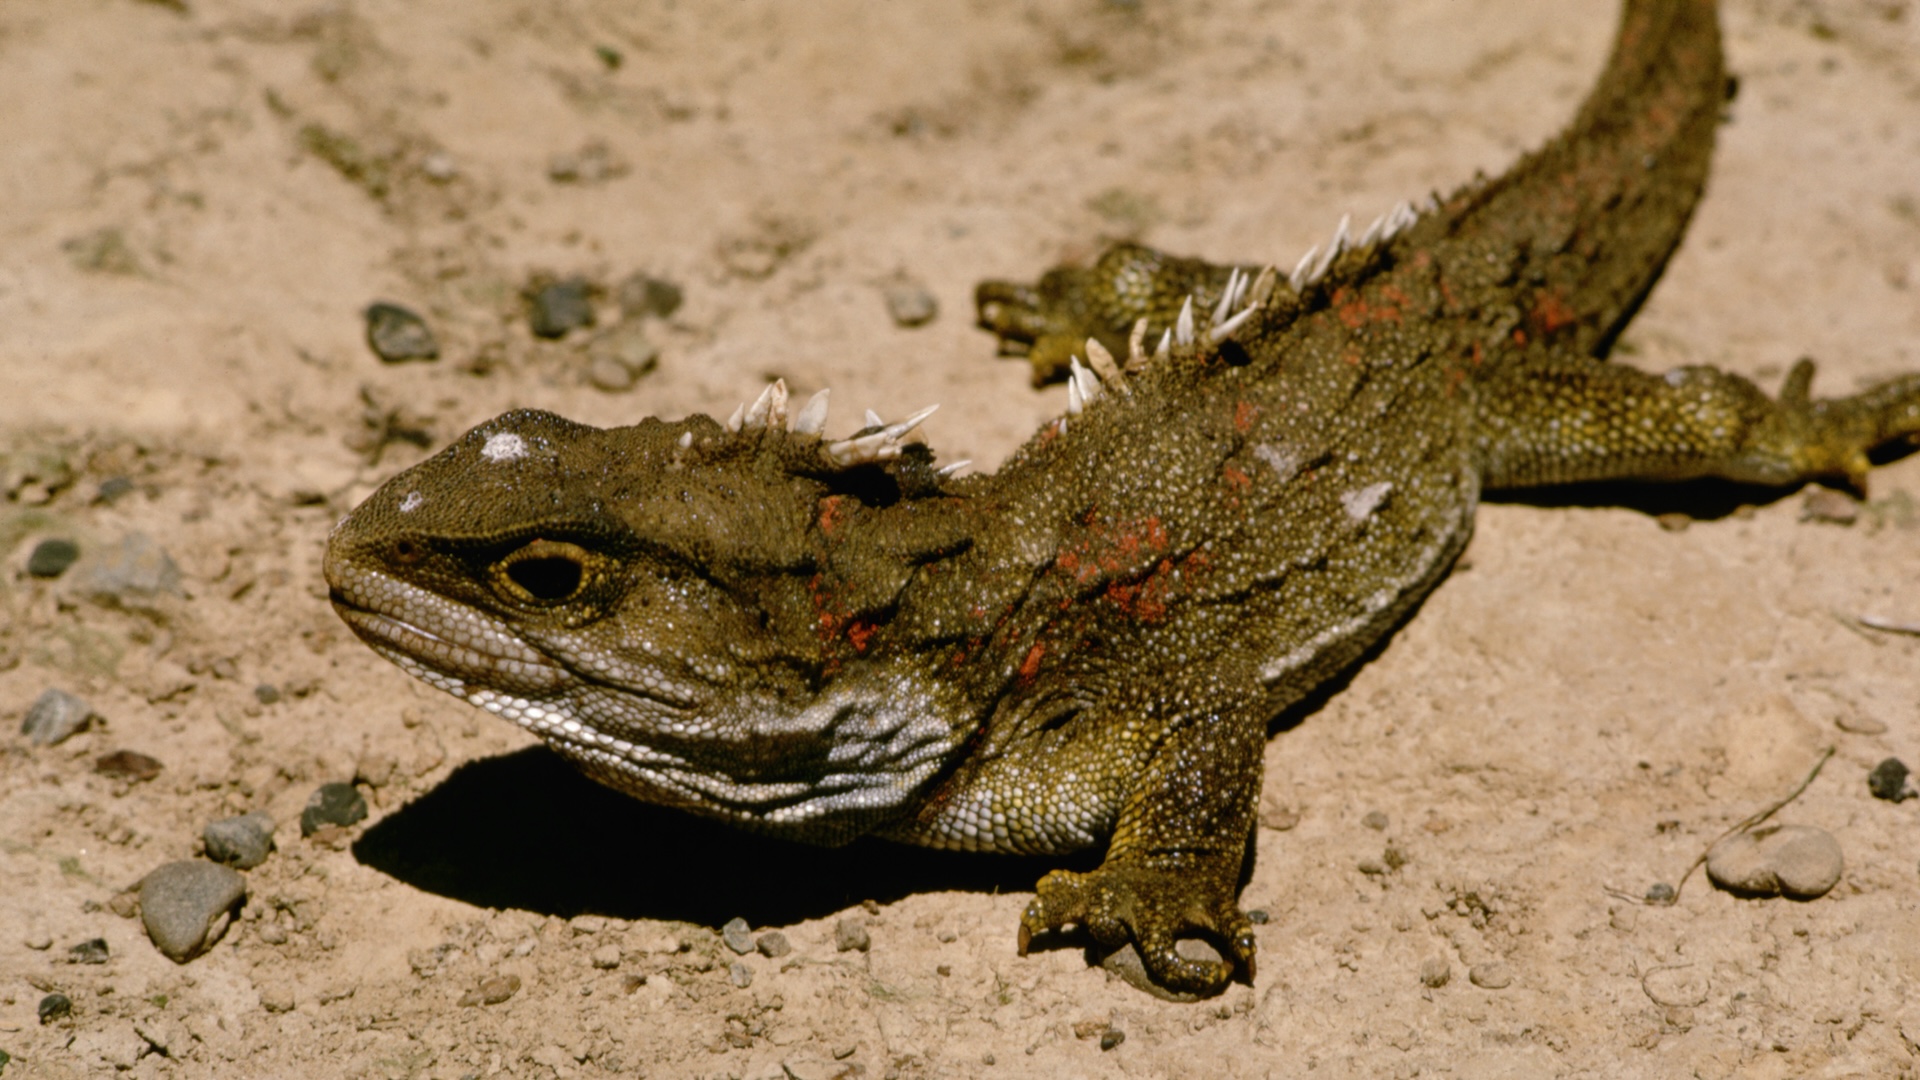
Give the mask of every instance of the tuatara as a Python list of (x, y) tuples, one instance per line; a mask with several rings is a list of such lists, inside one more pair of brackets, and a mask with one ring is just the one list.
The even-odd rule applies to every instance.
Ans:
[[(1085, 270), (1054, 270), (1033, 287), (987, 282), (978, 291), (980, 321), (1048, 376), (1065, 362), (1071, 405), (994, 473), (961, 476), (908, 436), (925, 414), (827, 438), (825, 391), (801, 406), (778, 382), (723, 424), (703, 415), (601, 430), (535, 410), (502, 414), (385, 484), (333, 531), (324, 566), (338, 613), (375, 649), (417, 677), (531, 730), (596, 779), (639, 797), (799, 840), (836, 845), (863, 834), (957, 850), (1056, 854), (1107, 845), (1097, 870), (1047, 874), (1018, 926), (1022, 952), (1033, 935), (1078, 924), (1103, 946), (1136, 943), (1150, 977), (1170, 989), (1206, 993), (1255, 970), (1255, 938), (1236, 902), (1270, 720), (1361, 655), (1444, 576), (1468, 538), (1481, 491), (1614, 478), (1864, 482), (1870, 448), (1920, 431), (1920, 376), (1837, 400), (1810, 400), (1811, 364), (1797, 365), (1774, 400), (1743, 378), (1701, 366), (1652, 375), (1602, 359), (1673, 253), (1700, 193), (1730, 87), (1709, 0), (1628, 0), (1611, 60), (1571, 127), (1503, 175), (1339, 231), (1288, 271), (1217, 265), (1120, 245)], [(1194, 959), (1174, 947), (1189, 936), (1211, 940), (1224, 959)]]

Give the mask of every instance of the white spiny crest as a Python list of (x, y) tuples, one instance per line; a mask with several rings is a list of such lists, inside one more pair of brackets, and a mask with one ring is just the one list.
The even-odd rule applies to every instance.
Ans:
[(1210, 342), (1217, 344), (1228, 339), (1252, 318), (1251, 317), (1260, 309), (1260, 305), (1251, 305), (1223, 322), (1210, 328), (1208, 333)]
[(1077, 357), (1070, 358), (1070, 383), (1077, 387), (1079, 399), (1083, 407), (1090, 406), (1102, 396), (1103, 390), (1100, 381), (1095, 372), (1090, 367), (1080, 364)]
[(1381, 239), (1389, 216), (1386, 212), (1374, 218), (1363, 233), (1356, 246), (1361, 249), (1368, 249)]
[(886, 425), (872, 411), (868, 410), (869, 427), (879, 426), (881, 430), (827, 444), (825, 450), (830, 460), (842, 467), (896, 459), (901, 451), (901, 440), (921, 424), (939, 408), (937, 404), (928, 407), (895, 424)]
[(1289, 283), (1296, 293), (1303, 291), (1306, 285), (1310, 283), (1308, 272), (1319, 253), (1319, 245), (1315, 244), (1303, 255), (1289, 275)]
[(795, 434), (818, 436), (823, 433), (828, 414), (828, 403), (829, 389), (823, 388), (810, 397), (801, 410), (793, 415), (789, 423), (789, 431)]
[(1165, 359), (1170, 353), (1173, 334), (1172, 329), (1164, 330), (1151, 359), (1156, 360)]
[(864, 412), (864, 427), (871, 428), (880, 428), (886, 426), (882, 417), (875, 411), (870, 408)]
[(1080, 381), (1078, 375), (1081, 370), (1077, 357), (1071, 357), (1070, 362), (1070, 374), (1067, 384), (1068, 397), (1067, 412), (1068, 416), (1076, 416), (1082, 413), (1084, 407), (1080, 387)]
[(725, 423), (726, 430), (731, 433), (738, 433), (742, 428), (743, 420), (747, 404), (743, 402), (734, 411)]
[(962, 459), (936, 469), (936, 474), (943, 478), (952, 477), (964, 468), (971, 464), (971, 459)]
[(1277, 285), (1279, 277), (1277, 267), (1270, 265), (1260, 271), (1246, 292), (1245, 300), (1249, 308), (1263, 307), (1271, 297)]
[(1174, 324), (1173, 330), (1175, 343), (1183, 347), (1192, 345), (1195, 339), (1195, 328), (1193, 312), (1193, 295), (1189, 294), (1185, 299), (1180, 312)]
[(1127, 396), (1131, 396), (1131, 392), (1119, 367), (1110, 351), (1095, 338), (1089, 337), (1086, 346), (1089, 365), (1105, 387), (1117, 389)]
[(1233, 311), (1239, 290), (1244, 284), (1243, 274), (1237, 266), (1230, 270), (1229, 278), (1221, 293), (1219, 301), (1211, 314), (1211, 324), (1217, 325), (1225, 321)]
[(746, 409), (741, 425), (742, 429), (760, 429), (785, 426), (787, 415), (788, 391), (783, 379), (777, 379), (767, 387), (751, 406)]
[(1148, 318), (1142, 317), (1135, 321), (1130, 331), (1128, 357), (1126, 368), (1130, 373), (1142, 370), (1148, 362), (1149, 358), (1144, 349), (1144, 341), (1148, 326)]

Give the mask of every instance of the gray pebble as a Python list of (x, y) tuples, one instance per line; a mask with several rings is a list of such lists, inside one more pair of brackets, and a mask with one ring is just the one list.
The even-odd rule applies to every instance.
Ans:
[(1886, 734), (1889, 725), (1875, 718), (1846, 711), (1835, 718), (1835, 724), (1842, 730), (1853, 734), (1874, 735)]
[(1900, 759), (1889, 757), (1878, 764), (1870, 773), (1868, 779), (1869, 790), (1875, 798), (1896, 803), (1914, 795), (1906, 789), (1909, 770)]
[(96, 552), (76, 568), (71, 585), (79, 595), (98, 603), (129, 608), (149, 607), (148, 602), (162, 594), (182, 595), (181, 572), (166, 551), (144, 533), (129, 533), (118, 544)]
[(122, 749), (98, 757), (94, 764), (94, 771), (100, 775), (131, 782), (143, 782), (157, 777), (164, 767), (158, 759), (136, 751)]
[(368, 809), (365, 799), (351, 783), (334, 782), (321, 785), (311, 794), (301, 816), (302, 837), (311, 836), (321, 828), (329, 825), (348, 826), (367, 818)]
[(897, 325), (908, 328), (919, 327), (934, 320), (938, 312), (937, 300), (932, 293), (918, 283), (904, 282), (888, 286), (884, 294), (889, 313)]
[(756, 949), (763, 955), (769, 958), (778, 958), (786, 955), (791, 952), (791, 947), (784, 934), (778, 931), (773, 931), (762, 935), (755, 942)]
[(135, 490), (135, 485), (131, 478), (124, 476), (113, 476), (101, 482), (93, 499), (94, 503), (112, 504)]
[(683, 301), (683, 291), (676, 283), (637, 272), (624, 280), (617, 289), (616, 298), (624, 320), (637, 320), (648, 317), (666, 318), (678, 310)]
[(395, 363), (413, 360), (434, 360), (439, 356), (438, 344), (431, 330), (423, 319), (409, 308), (383, 302), (370, 305), (364, 312), (367, 343), (378, 358), (387, 363)]
[(58, 744), (87, 727), (90, 721), (97, 715), (90, 704), (82, 698), (57, 688), (49, 688), (43, 692), (27, 710), (20, 731), (35, 745), (49, 746)]
[(1710, 878), (1724, 889), (1751, 895), (1783, 895), (1797, 899), (1811, 899), (1825, 894), (1840, 880), (1844, 867), (1843, 853), (1835, 838), (1824, 830), (1808, 826), (1772, 825), (1726, 837), (1708, 851), (1707, 870)]
[(215, 862), (231, 865), (239, 869), (250, 869), (261, 864), (274, 848), (273, 833), (275, 822), (265, 810), (258, 811), (209, 823), (202, 832), (207, 857)]
[(281, 691), (272, 684), (263, 683), (255, 686), (253, 692), (256, 699), (261, 705), (271, 705), (277, 703), (281, 698)]
[(1099, 1046), (1102, 1051), (1111, 1051), (1125, 1041), (1125, 1032), (1118, 1029), (1110, 1029), (1100, 1035)]
[(1371, 810), (1362, 819), (1362, 823), (1365, 827), (1377, 831), (1383, 831), (1390, 825), (1390, 820), (1387, 814), (1378, 810)]
[(588, 346), (588, 381), (599, 390), (617, 392), (630, 388), (639, 378), (657, 366), (658, 349), (647, 337), (641, 323), (629, 321), (623, 322), (596, 336)]
[(1676, 898), (1676, 893), (1673, 887), (1663, 882), (1656, 882), (1648, 887), (1645, 893), (1645, 898), (1649, 903), (1660, 904), (1669, 904)]
[(1858, 519), (1861, 507), (1860, 502), (1845, 493), (1824, 487), (1815, 487), (1807, 492), (1802, 503), (1800, 520), (1822, 522), (1843, 525), (1852, 525)]
[(561, 337), (571, 330), (594, 325), (595, 316), (591, 302), (589, 283), (584, 279), (575, 277), (551, 284), (540, 289), (532, 298), (529, 313), (530, 330), (538, 337), (552, 339)]
[(736, 987), (744, 989), (751, 985), (753, 978), (753, 974), (751, 970), (744, 962), (736, 960), (730, 964), (728, 971), (729, 982)]
[(37, 1015), (40, 1023), (45, 1024), (69, 1016), (72, 1011), (72, 1002), (66, 995), (56, 992), (45, 995), (37, 1005)]
[(70, 947), (67, 956), (67, 963), (93, 965), (106, 964), (110, 957), (109, 947), (105, 939), (96, 937)]
[(164, 864), (147, 875), (140, 885), (141, 917), (150, 939), (164, 955), (183, 964), (209, 949), (224, 934), (233, 912), (247, 895), (245, 877), (229, 867), (203, 861), (183, 860)]
[(1494, 961), (1475, 965), (1469, 968), (1468, 976), (1473, 985), (1484, 989), (1495, 990), (1504, 989), (1511, 985), (1512, 979), (1511, 969), (1505, 963)]
[(728, 921), (722, 928), (721, 933), (724, 944), (737, 955), (744, 955), (755, 950), (749, 924), (743, 918), (737, 917)]
[(57, 578), (69, 568), (79, 556), (79, 546), (69, 539), (52, 538), (40, 541), (33, 549), (26, 564), (27, 573), (35, 578), (48, 579)]
[(849, 918), (838, 921), (835, 928), (835, 947), (838, 952), (854, 951), (867, 952), (871, 945), (870, 935), (864, 923), (856, 919)]
[(1443, 987), (1450, 981), (1451, 973), (1450, 966), (1446, 959), (1435, 956), (1423, 961), (1419, 969), (1419, 979), (1424, 986), (1437, 989)]
[(594, 968), (602, 970), (613, 970), (619, 966), (622, 956), (619, 946), (611, 944), (607, 944), (593, 950), (589, 956), (590, 961)]

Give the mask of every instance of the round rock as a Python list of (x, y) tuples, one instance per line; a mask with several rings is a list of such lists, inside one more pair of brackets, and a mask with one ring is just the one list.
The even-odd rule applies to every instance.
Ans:
[(19, 731), (35, 745), (49, 746), (58, 744), (86, 727), (96, 714), (90, 704), (82, 698), (57, 688), (48, 688), (29, 707)]
[(724, 924), (721, 933), (724, 944), (737, 955), (744, 955), (753, 951), (755, 947), (749, 924), (743, 918), (737, 917)]
[(588, 282), (582, 278), (571, 278), (545, 286), (533, 295), (529, 311), (530, 330), (538, 337), (549, 339), (560, 338), (573, 329), (594, 325), (595, 319)]
[(791, 950), (791, 946), (784, 934), (778, 931), (772, 931), (760, 936), (755, 943), (756, 949), (764, 956), (771, 958), (777, 958), (787, 955)]
[(1876, 798), (1897, 803), (1910, 796), (1907, 790), (1908, 768), (1900, 759), (1889, 757), (1878, 764), (1869, 774), (1868, 783), (1870, 793)]
[(430, 328), (418, 314), (402, 306), (384, 302), (371, 305), (365, 310), (366, 338), (370, 348), (383, 362), (394, 363), (415, 360), (434, 360), (440, 355), (437, 342)]
[(77, 560), (80, 552), (77, 544), (70, 540), (54, 538), (40, 541), (31, 552), (26, 567), (28, 574), (36, 578), (49, 579), (58, 577)]
[(886, 288), (883, 296), (890, 315), (896, 324), (905, 328), (913, 328), (927, 324), (937, 317), (938, 309), (937, 300), (931, 292), (916, 283), (899, 283)]
[(148, 874), (140, 886), (141, 918), (151, 940), (163, 954), (181, 964), (205, 952), (222, 937), (234, 911), (244, 900), (247, 892), (244, 876), (229, 867), (203, 861), (187, 860), (166, 863)]
[(858, 951), (868, 952), (872, 944), (868, 928), (859, 920), (848, 918), (839, 921), (835, 928), (835, 947), (838, 952)]
[(273, 849), (274, 821), (268, 813), (262, 810), (209, 823), (203, 831), (203, 840), (208, 858), (216, 862), (231, 865), (239, 869), (250, 869), (261, 864)]
[(623, 319), (635, 320), (647, 317), (665, 318), (673, 314), (683, 303), (683, 291), (676, 283), (637, 272), (624, 280), (617, 289), (616, 297)]
[(310, 837), (318, 830), (329, 825), (349, 826), (367, 818), (368, 808), (364, 797), (351, 783), (331, 782), (320, 786), (310, 795), (301, 817), (302, 837)]
[(36, 1010), (39, 1022), (45, 1024), (69, 1016), (72, 1011), (72, 1002), (66, 995), (56, 992), (45, 995), (39, 1002)]
[(1834, 836), (1823, 830), (1807, 826), (1773, 825), (1726, 837), (1708, 852), (1707, 871), (1714, 883), (1729, 891), (1756, 896), (1783, 895), (1796, 899), (1811, 899), (1825, 894), (1840, 880), (1844, 867), (1842, 851)]

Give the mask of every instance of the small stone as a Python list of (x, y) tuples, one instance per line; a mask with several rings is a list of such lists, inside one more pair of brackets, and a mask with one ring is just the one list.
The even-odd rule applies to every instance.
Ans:
[(139, 893), (142, 922), (151, 940), (163, 954), (182, 964), (205, 952), (223, 936), (233, 913), (245, 900), (247, 893), (245, 878), (232, 868), (204, 861), (184, 860), (162, 864), (142, 880)]
[(422, 160), (420, 166), (422, 172), (432, 181), (438, 183), (447, 183), (459, 176), (459, 168), (455, 159), (443, 151), (435, 151), (426, 155)]
[(612, 970), (618, 967), (622, 958), (620, 949), (617, 945), (607, 944), (593, 950), (589, 957), (593, 967), (602, 970)]
[(1265, 909), (1252, 909), (1247, 914), (1250, 922), (1255, 925), (1266, 925), (1270, 920), (1270, 915)]
[(1655, 520), (1661, 529), (1670, 532), (1681, 532), (1689, 528), (1693, 522), (1693, 518), (1688, 514), (1680, 512), (1670, 512), (1657, 515)]
[(27, 573), (35, 578), (48, 579), (57, 578), (77, 560), (80, 552), (77, 544), (68, 539), (46, 539), (36, 544), (29, 557), (26, 566)]
[(258, 998), (263, 1009), (268, 1012), (277, 1014), (291, 1011), (298, 1003), (291, 988), (282, 983), (259, 988)]
[(1859, 501), (1842, 492), (1822, 487), (1816, 487), (1806, 493), (1801, 506), (1800, 520), (1845, 525), (1852, 525), (1858, 520), (1861, 506)]
[(1125, 1041), (1125, 1033), (1117, 1029), (1110, 1029), (1100, 1035), (1099, 1044), (1101, 1051), (1111, 1051)]
[(588, 345), (588, 381), (597, 388), (609, 392), (616, 392), (630, 388), (639, 377), (657, 367), (658, 350), (647, 337), (643, 325), (635, 321), (625, 321), (598, 335)]
[(508, 974), (487, 976), (473, 989), (464, 994), (458, 1002), (459, 1006), (489, 1006), (503, 1003), (508, 1000), (521, 988), (522, 982), (518, 975)]
[(1443, 987), (1450, 981), (1451, 975), (1450, 965), (1446, 959), (1435, 956), (1422, 962), (1419, 969), (1419, 979), (1424, 986), (1435, 989)]
[(791, 952), (791, 946), (784, 934), (778, 931), (773, 931), (762, 935), (756, 940), (755, 947), (764, 956), (771, 958), (778, 958), (786, 955)]
[(1507, 988), (1512, 982), (1511, 969), (1505, 963), (1494, 961), (1471, 966), (1468, 973), (1469, 980), (1474, 985), (1483, 989), (1498, 990)]
[(1651, 1001), (1668, 1008), (1690, 1008), (1706, 1003), (1711, 993), (1711, 984), (1706, 974), (1696, 967), (1688, 965), (1655, 968), (1643, 975), (1641, 980), (1643, 991)]
[(744, 955), (755, 950), (749, 924), (743, 918), (737, 917), (728, 921), (722, 928), (721, 934), (724, 943), (730, 950), (739, 955)]
[(1390, 820), (1387, 814), (1378, 810), (1368, 812), (1362, 819), (1362, 823), (1365, 827), (1377, 831), (1383, 831), (1390, 825)]
[(144, 533), (129, 533), (117, 544), (95, 552), (77, 565), (69, 586), (82, 597), (100, 604), (132, 609), (151, 607), (152, 601), (163, 594), (182, 595), (180, 570), (165, 550)]
[(667, 318), (679, 309), (683, 301), (683, 291), (676, 283), (637, 272), (628, 277), (617, 287), (616, 298), (624, 320), (637, 320), (648, 317)]
[(56, 992), (45, 995), (37, 1005), (37, 1015), (40, 1023), (44, 1024), (69, 1016), (72, 1011), (72, 1002), (66, 995)]
[(605, 143), (595, 140), (572, 152), (556, 154), (549, 160), (548, 178), (557, 183), (595, 184), (619, 177), (628, 171), (628, 167)]
[(1663, 882), (1656, 882), (1648, 887), (1644, 895), (1647, 902), (1655, 904), (1669, 904), (1673, 902), (1677, 894), (1672, 886)]
[(20, 730), (35, 745), (49, 746), (58, 744), (87, 727), (96, 714), (90, 704), (82, 698), (57, 688), (48, 688), (38, 697), (25, 713)]
[(750, 986), (753, 980), (753, 974), (751, 970), (744, 962), (737, 960), (731, 963), (728, 970), (729, 982), (737, 988), (745, 989)]
[(343, 827), (355, 824), (367, 817), (368, 809), (364, 796), (350, 783), (332, 782), (320, 786), (310, 795), (301, 817), (301, 829), (303, 837), (310, 837), (323, 827), (331, 825)]
[(529, 326), (534, 335), (545, 339), (556, 339), (575, 329), (594, 325), (595, 316), (591, 302), (590, 287), (586, 279), (575, 277), (545, 286), (532, 296), (529, 311)]
[(273, 834), (275, 823), (270, 814), (263, 810), (211, 822), (203, 829), (203, 842), (209, 860), (243, 869), (250, 869), (261, 864), (274, 848)]
[(96, 937), (70, 947), (66, 958), (68, 963), (92, 965), (106, 964), (110, 958), (108, 944), (105, 939)]
[(838, 952), (856, 951), (865, 952), (869, 951), (871, 944), (870, 934), (866, 926), (859, 920), (849, 918), (840, 920), (835, 926), (835, 947)]
[(101, 482), (92, 500), (96, 504), (112, 504), (135, 490), (135, 484), (131, 478), (124, 476), (113, 476)]
[(280, 701), (282, 696), (280, 690), (272, 684), (263, 683), (255, 686), (253, 690), (254, 697), (261, 705), (273, 705)]
[(1897, 758), (1889, 757), (1878, 764), (1870, 773), (1868, 779), (1869, 790), (1875, 798), (1896, 803), (1914, 795), (1907, 790), (1908, 768)]
[(45, 951), (51, 947), (53, 940), (51, 934), (40, 928), (31, 929), (23, 938), (22, 943), (29, 949), (35, 951)]
[(1888, 730), (1888, 725), (1878, 719), (1848, 712), (1842, 714), (1835, 719), (1836, 726), (1842, 730), (1853, 734), (1872, 735), (1885, 734)]
[(884, 293), (885, 301), (890, 315), (897, 325), (906, 328), (918, 327), (934, 321), (938, 313), (938, 303), (933, 294), (921, 285), (911, 282), (901, 282), (887, 287)]
[(438, 344), (431, 330), (422, 317), (409, 309), (395, 304), (381, 302), (370, 305), (364, 312), (367, 343), (378, 358), (388, 364), (416, 360), (433, 360), (439, 357)]
[(1709, 877), (1725, 890), (1751, 895), (1782, 895), (1796, 899), (1811, 899), (1825, 894), (1839, 881), (1845, 865), (1840, 846), (1828, 831), (1808, 826), (1772, 825), (1724, 838), (1709, 850), (1706, 863)]
[(164, 769), (162, 763), (151, 756), (135, 751), (122, 749), (100, 756), (94, 763), (94, 771), (101, 775), (133, 782), (141, 782), (153, 779)]

